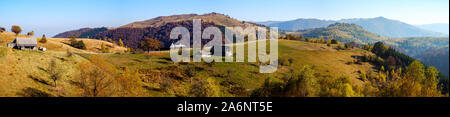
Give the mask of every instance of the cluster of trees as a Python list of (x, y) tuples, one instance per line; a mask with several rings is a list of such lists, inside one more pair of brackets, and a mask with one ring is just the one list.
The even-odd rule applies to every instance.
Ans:
[(287, 34), (286, 36), (280, 35), (279, 39), (280, 37), (280, 39), (291, 40), (295, 40), (302, 41), (303, 39), (304, 38), (300, 35), (301, 36), (290, 35), (292, 34)]
[(192, 96), (199, 97), (218, 97), (221, 95), (219, 94), (220, 90), (219, 88), (215, 83), (215, 82), (213, 78), (208, 78), (204, 79), (195, 79), (195, 80), (191, 86), (191, 88), (189, 92)]
[[(142, 49), (141, 46), (141, 42), (146, 41), (146, 38), (157, 39), (163, 44), (158, 48), (163, 49), (168, 49), (172, 43), (173, 43), (179, 40), (175, 40), (169, 39), (171, 30), (172, 29), (176, 27), (184, 27), (188, 28), (189, 31), (192, 32), (192, 21), (183, 21), (181, 22), (175, 22), (167, 23), (159, 27), (137, 28), (119, 28), (97, 33), (96, 35), (92, 35), (91, 38), (99, 39), (103, 39), (107, 38), (113, 40), (110, 42), (119, 42), (120, 38), (121, 39), (126, 47), (133, 48), (134, 50), (138, 49)], [(204, 27), (217, 26), (213, 23), (209, 22), (202, 22), (202, 27)], [(202, 43), (205, 43), (209, 40), (202, 40)]]
[(11, 31), (15, 33), (16, 35), (16, 36), (22, 32), (22, 30), (20, 26), (14, 25), (11, 27)]
[(70, 40), (70, 46), (75, 47), (73, 48), (83, 49), (87, 49), (83, 41), (82, 40), (78, 41), (74, 38), (76, 37), (71, 37)]
[(378, 87), (381, 87), (380, 96), (391, 97), (435, 97), (442, 96), (443, 86), (438, 86), (439, 78), (439, 72), (436, 68), (432, 67), (426, 67), (418, 61), (414, 61), (406, 68), (404, 73), (386, 72), (388, 76), (390, 73), (390, 78), (386, 78), (387, 80), (377, 83)]
[(79, 64), (79, 71), (76, 77), (76, 83), (78, 87), (82, 89), (81, 96), (88, 97), (95, 97), (118, 96), (138, 96), (142, 94), (136, 89), (140, 86), (138, 80), (139, 76), (138, 76), (137, 72), (129, 70), (131, 69), (126, 68), (122, 70), (118, 70), (112, 65), (106, 62), (104, 58), (97, 56), (93, 56), (89, 58), (89, 61), (85, 61)]
[(6, 32), (6, 29), (2, 27), (0, 27), (0, 33), (4, 32), (5, 30)]
[(336, 46), (338, 50), (348, 49), (351, 48), (356, 48), (354, 47), (358, 45), (357, 44), (353, 42), (346, 43), (343, 45), (341, 45), (339, 41), (336, 39), (327, 39), (327, 40), (322, 37), (318, 38), (319, 39), (313, 38), (307, 38), (309, 37), (304, 38), (304, 37), (300, 35), (301, 36), (297, 36), (289, 34), (284, 36), (282, 35), (281, 34), (280, 39), (291, 40), (306, 41), (304, 42), (316, 43), (327, 44), (328, 47), (331, 47), (332, 44), (336, 45), (338, 46)]
[(396, 66), (399, 66), (404, 68), (413, 62), (415, 59), (409, 56), (399, 52), (392, 48), (388, 46), (385, 46), (383, 42), (378, 42), (373, 45), (374, 46), (365, 45), (364, 48), (365, 49), (372, 52), (373, 53), (378, 57), (381, 57), (376, 59), (374, 59), (369, 57), (365, 60), (374, 62), (381, 67), (382, 66), (390, 68), (392, 68)]
[[(11, 31), (15, 33), (16, 35), (16, 36), (20, 34), (22, 31), (21, 27), (17, 25), (12, 25), (11, 27)], [(28, 36), (34, 36), (35, 32), (34, 34), (34, 30), (32, 31), (27, 33)], [(5, 29), (4, 28), (0, 28), (1, 33), (2, 32), (5, 31)], [(1, 31), (2, 29), (3, 31)]]
[(364, 61), (373, 63), (378, 66), (379, 70), (377, 74), (373, 76), (367, 75), (364, 71), (361, 75), (361, 79), (372, 82), (372, 86), (379, 88), (380, 92), (379, 93), (380, 96), (398, 96), (402, 97), (417, 96), (440, 96), (442, 91), (444, 93), (449, 89), (444, 89), (446, 84), (438, 86), (440, 77), (441, 78), (439, 71), (435, 67), (431, 66), (426, 66), (412, 58), (406, 55), (396, 51), (395, 49), (385, 46), (383, 42), (376, 42), (373, 46), (369, 45), (365, 45), (363, 49), (369, 50), (376, 55), (365, 55)]

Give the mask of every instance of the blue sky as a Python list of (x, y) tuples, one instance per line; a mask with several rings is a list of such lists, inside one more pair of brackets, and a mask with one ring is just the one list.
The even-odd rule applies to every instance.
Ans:
[(86, 27), (116, 27), (129, 23), (153, 18), (159, 16), (194, 13), (201, 14), (212, 12), (223, 13), (240, 20), (251, 21), (259, 21), (276, 20), (278, 21), (291, 20), (299, 18), (313, 18), (334, 20), (346, 18), (369, 18), (381, 16), (391, 19), (397, 20), (412, 24), (449, 23), (449, 0), (343, 0), (0, 0), (0, 27), (8, 28), (12, 25), (19, 25), (27, 32), (33, 30), (39, 35), (45, 34), (52, 36), (58, 33), (70, 30)]

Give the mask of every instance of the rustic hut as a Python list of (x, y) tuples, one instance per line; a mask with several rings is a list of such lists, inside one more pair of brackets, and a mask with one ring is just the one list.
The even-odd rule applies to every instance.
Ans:
[(14, 48), (24, 50), (35, 50), (39, 49), (36, 47), (38, 47), (36, 38), (31, 38), (17, 37), (12, 43), (8, 43), (7, 46), (11, 48)]

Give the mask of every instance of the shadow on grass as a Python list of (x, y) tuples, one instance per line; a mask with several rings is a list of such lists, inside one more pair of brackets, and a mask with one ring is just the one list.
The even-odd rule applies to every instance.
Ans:
[(54, 97), (54, 96), (50, 94), (45, 92), (38, 89), (33, 88), (30, 87), (22, 89), (22, 91), (17, 93), (17, 95), (25, 97)]
[(38, 77), (32, 75), (28, 75), (28, 79), (29, 78), (36, 82), (46, 85), (50, 86), (50, 83), (45, 80)]
[(146, 86), (141, 86), (145, 89), (151, 91), (162, 91), (162, 89), (158, 88), (154, 88)]

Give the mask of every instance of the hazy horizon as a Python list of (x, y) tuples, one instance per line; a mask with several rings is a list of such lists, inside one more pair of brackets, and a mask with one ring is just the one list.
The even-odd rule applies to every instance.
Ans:
[(389, 0), (368, 1), (352, 0), (316, 0), (312, 1), (300, 0), (281, 0), (273, 1), (269, 0), (265, 1), (247, 0), (243, 1), (235, 0), (220, 0), (213, 2), (209, 2), (205, 0), (196, 0), (188, 1), (174, 0), (170, 1), (156, 0), (98, 0), (94, 1), (90, 0), (69, 0), (65, 1), (47, 0), (33, 1), (35, 0), (3, 0), (0, 6), (0, 26), (9, 29), (11, 25), (18, 25), (22, 27), (25, 33), (34, 30), (37, 36), (44, 34), (48, 36), (52, 36), (65, 31), (88, 27), (116, 27), (137, 21), (145, 20), (161, 16), (167, 16), (179, 14), (203, 14), (213, 12), (229, 15), (231, 17), (239, 20), (256, 22), (267, 21), (284, 21), (293, 20), (301, 18), (312, 18), (326, 20), (334, 20), (356, 18), (367, 18), (382, 17), (407, 23), (413, 25), (443, 23), (449, 24), (449, 0)]

